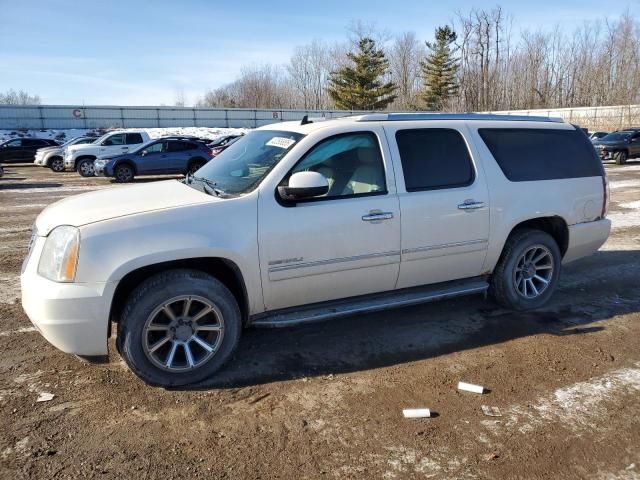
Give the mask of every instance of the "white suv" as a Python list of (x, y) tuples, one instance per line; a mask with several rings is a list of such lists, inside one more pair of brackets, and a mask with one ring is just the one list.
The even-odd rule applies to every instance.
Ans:
[(111, 132), (104, 135), (90, 144), (77, 145), (73, 145), (66, 147), (64, 157), (64, 166), (66, 170), (72, 170), (77, 171), (83, 177), (94, 177), (94, 161), (100, 156), (126, 154), (130, 149), (148, 142), (151, 140), (147, 132), (143, 130), (127, 130)]
[(255, 129), (184, 181), (174, 180), (87, 193), (49, 206), (38, 218), (21, 279), (24, 310), (45, 338), (61, 350), (83, 356), (105, 356), (112, 323), (117, 322), (117, 347), (131, 369), (148, 383), (167, 386), (195, 383), (211, 375), (232, 355), (245, 325), (288, 326), (488, 290), (501, 305), (518, 311), (543, 306), (555, 291), (562, 264), (595, 252), (608, 237), (611, 223), (607, 220), (608, 188), (601, 162), (584, 132), (569, 124), (545, 118), (465, 114), (374, 114), (322, 122), (286, 122)]

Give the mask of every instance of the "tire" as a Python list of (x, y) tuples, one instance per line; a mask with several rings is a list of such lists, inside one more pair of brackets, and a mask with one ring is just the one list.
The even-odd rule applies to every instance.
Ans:
[(83, 177), (91, 177), (95, 176), (95, 172), (93, 164), (94, 160), (92, 159), (83, 159), (78, 162), (76, 168), (78, 173)]
[(117, 183), (128, 183), (133, 181), (134, 177), (134, 170), (130, 165), (126, 164), (122, 164), (116, 166), (114, 170), (114, 178)]
[(620, 151), (615, 154), (615, 163), (618, 165), (623, 165), (627, 163), (628, 156), (628, 152), (624, 150)]
[(49, 162), (49, 167), (52, 171), (57, 173), (64, 172), (65, 168), (64, 161), (62, 157), (53, 157)]
[[(562, 257), (556, 241), (548, 234), (540, 230), (526, 229), (514, 231), (506, 242), (500, 259), (491, 277), (490, 292), (501, 306), (512, 310), (521, 311), (539, 308), (548, 302), (555, 290), (560, 274)], [(527, 261), (527, 255), (533, 251), (528, 260), (533, 260), (545, 254), (538, 262)], [(535, 263), (532, 271), (531, 263)]]
[(4, 169), (1, 165), (0, 167), (0, 177), (3, 177), (4, 173)]
[(194, 159), (189, 165), (187, 170), (187, 174), (193, 174), (203, 166), (207, 163), (203, 160), (201, 159)]
[[(231, 357), (239, 342), (242, 326), (240, 309), (233, 295), (220, 281), (205, 273), (193, 270), (180, 269), (164, 272), (149, 278), (136, 288), (125, 305), (118, 329), (117, 343), (118, 349), (127, 364), (136, 375), (148, 384), (165, 387), (190, 385), (211, 377)], [(209, 330), (201, 331), (181, 322), (188, 318), (192, 320), (191, 324)], [(193, 336), (198, 336), (212, 351), (203, 349)], [(207, 306), (212, 309), (205, 315), (193, 321)], [(175, 319), (165, 313), (167, 304)], [(188, 299), (187, 315), (182, 316)], [(219, 327), (218, 333), (212, 330)]]

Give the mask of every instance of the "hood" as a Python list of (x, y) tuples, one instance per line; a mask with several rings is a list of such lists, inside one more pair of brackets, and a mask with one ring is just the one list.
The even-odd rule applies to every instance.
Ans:
[(36, 227), (39, 235), (47, 236), (53, 228), (62, 225), (70, 225), (78, 227), (92, 223), (135, 214), (190, 205), (215, 202), (220, 200), (188, 186), (176, 180), (165, 181), (131, 186), (115, 187), (68, 197), (45, 208), (36, 220)]
[(75, 144), (77, 145), (72, 145), (65, 147), (67, 152), (82, 150), (87, 149), (95, 148), (97, 146), (93, 144)]
[(38, 149), (38, 152), (46, 152), (59, 149), (63, 149), (62, 148), (61, 146), (49, 146), (47, 147), (42, 147)]

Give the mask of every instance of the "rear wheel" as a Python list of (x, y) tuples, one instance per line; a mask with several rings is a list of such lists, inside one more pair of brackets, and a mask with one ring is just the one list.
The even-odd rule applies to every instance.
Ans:
[(49, 165), (50, 169), (55, 172), (59, 173), (64, 171), (65, 170), (64, 161), (62, 157), (55, 157), (50, 160)]
[(95, 175), (94, 164), (93, 165), (94, 159), (84, 159), (79, 161), (77, 166), (77, 170), (80, 175), (84, 177), (92, 177)]
[(127, 303), (119, 327), (117, 341), (119, 350), (125, 361), (136, 375), (149, 384), (164, 386), (176, 386), (192, 384), (210, 377), (230, 358), (239, 341), (241, 330), (241, 317), (238, 305), (232, 294), (220, 281), (205, 273), (191, 270), (175, 270), (156, 275), (143, 282), (132, 294)]
[(560, 273), (561, 263), (561, 255), (558, 245), (550, 235), (540, 230), (522, 229), (513, 233), (506, 242), (502, 255), (492, 275), (491, 282), (491, 292), (497, 301), (506, 308), (517, 310), (525, 310), (538, 308), (547, 303), (555, 290)]
[(121, 164), (116, 166), (114, 170), (114, 177), (117, 183), (127, 183), (133, 181), (134, 177), (134, 173), (133, 168), (129, 165), (125, 164)]
[(623, 165), (627, 163), (628, 156), (628, 152), (623, 150), (624, 151), (620, 151), (615, 154), (615, 160), (616, 164), (621, 165)]

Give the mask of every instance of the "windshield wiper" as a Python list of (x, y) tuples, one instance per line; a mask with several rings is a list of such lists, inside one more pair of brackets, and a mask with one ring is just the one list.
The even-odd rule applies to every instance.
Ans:
[(213, 193), (219, 197), (225, 194), (225, 192), (217, 187), (217, 182), (215, 182), (206, 178), (193, 175), (194, 174), (188, 174), (186, 178), (187, 184), (191, 184), (194, 180), (202, 183), (204, 188), (205, 192), (209, 194)]

